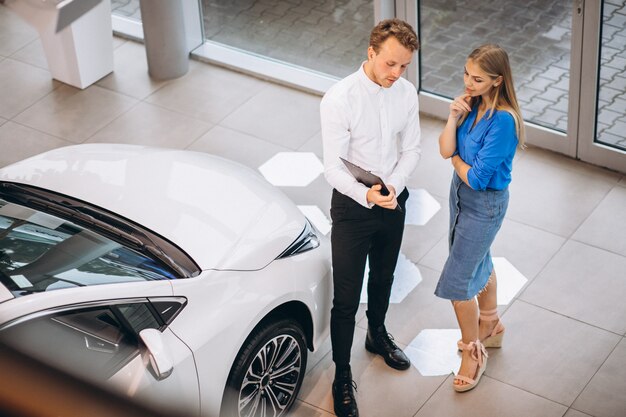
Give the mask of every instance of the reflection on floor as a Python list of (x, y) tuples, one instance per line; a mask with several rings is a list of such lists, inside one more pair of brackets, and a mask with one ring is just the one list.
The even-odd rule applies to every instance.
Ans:
[(320, 175), (323, 171), (323, 166), (321, 162), (315, 154), (311, 152), (278, 152), (267, 161), (259, 167), (259, 170), (270, 183), (276, 186), (296, 186), (304, 187), (308, 185)]
[(461, 357), (456, 346), (457, 342), (461, 337), (461, 332), (457, 329), (424, 329), (410, 342), (405, 351), (411, 360), (413, 366), (415, 366), (422, 376), (439, 376), (457, 372), (461, 361)]
[(498, 305), (508, 305), (518, 294), (528, 281), (528, 279), (515, 268), (506, 258), (500, 257), (493, 257), (494, 268), (497, 276), (497, 293)]
[(429, 192), (423, 189), (413, 189), (409, 188), (409, 198), (406, 204), (406, 216), (405, 223), (410, 225), (423, 226), (441, 209), (441, 205), (432, 196)]
[[(401, 303), (405, 298), (422, 280), (421, 274), (419, 270), (404, 254), (400, 253), (394, 274), (394, 281), (390, 297), (390, 303)], [(369, 261), (366, 265), (363, 284), (360, 301), (362, 303), (367, 303), (367, 287), (369, 271)]]

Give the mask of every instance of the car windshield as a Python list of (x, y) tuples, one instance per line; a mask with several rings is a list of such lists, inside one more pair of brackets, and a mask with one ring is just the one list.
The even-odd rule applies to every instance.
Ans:
[(176, 278), (169, 271), (153, 260), (140, 253), (85, 228), (54, 216), (0, 199), (0, 281), (16, 296), (64, 288), (121, 282), (169, 279)]

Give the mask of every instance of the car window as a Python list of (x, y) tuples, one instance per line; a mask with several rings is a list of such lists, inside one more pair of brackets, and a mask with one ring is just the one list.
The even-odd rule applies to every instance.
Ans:
[(69, 311), (54, 312), (44, 315), (39, 314), (31, 319), (24, 319), (0, 331), (0, 342), (10, 345), (20, 351), (54, 366), (91, 379), (105, 380), (112, 376), (139, 353), (138, 333), (145, 328), (160, 328), (161, 326), (147, 302), (83, 308)]
[(31, 293), (71, 287), (133, 281), (169, 279), (175, 278), (171, 273), (154, 260), (94, 232), (57, 217), (15, 204), (0, 199), (0, 280), (16, 297)]

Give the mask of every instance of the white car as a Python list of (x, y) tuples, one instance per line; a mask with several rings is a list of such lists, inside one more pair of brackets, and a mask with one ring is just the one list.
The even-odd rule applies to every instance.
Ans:
[(281, 416), (293, 405), (306, 371), (307, 351), (315, 351), (328, 336), (331, 299), (330, 250), (328, 240), (315, 229), (291, 201), (256, 172), (231, 161), (203, 153), (125, 145), (90, 144), (53, 150), (0, 169), (0, 341), (83, 377), (104, 381), (132, 397), (144, 400), (160, 409), (180, 410), (202, 416)]

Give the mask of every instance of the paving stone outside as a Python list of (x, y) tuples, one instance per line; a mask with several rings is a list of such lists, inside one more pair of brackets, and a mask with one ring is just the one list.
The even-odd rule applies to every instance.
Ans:
[[(518, 97), (525, 119), (544, 126), (564, 131), (567, 127), (572, 9), (571, 0), (531, 0), (524, 2), (513, 0), (487, 1), (457, 0), (421, 0), (419, 13), (422, 24), (420, 30), (422, 47), (420, 53), (421, 89), (451, 98), (462, 92), (462, 70), (468, 53), (481, 43), (499, 43), (509, 52)], [(202, 0), (205, 36), (211, 40), (341, 78), (353, 72), (365, 58), (370, 28), (374, 22), (373, 4), (372, 0)], [(606, 0), (603, 9), (603, 20), (597, 138), (601, 142), (625, 148), (626, 130), (618, 130), (626, 121), (625, 97), (626, 85), (626, 0)], [(113, 13), (140, 20), (139, 0), (112, 0)]]

